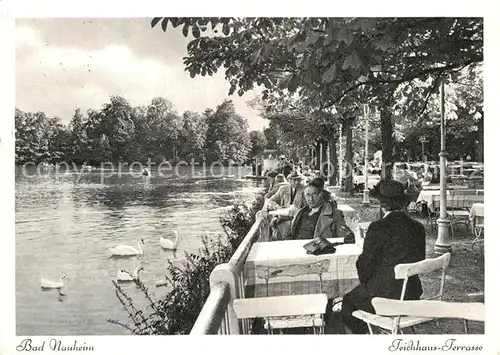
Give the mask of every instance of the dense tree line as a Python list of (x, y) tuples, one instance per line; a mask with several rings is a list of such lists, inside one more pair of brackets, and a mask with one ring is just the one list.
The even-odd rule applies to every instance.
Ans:
[(126, 99), (120, 96), (113, 96), (98, 110), (88, 110), (85, 116), (80, 109), (76, 109), (68, 125), (63, 124), (59, 118), (46, 116), (43, 112), (24, 112), (17, 108), (15, 112), (16, 146), (16, 164), (48, 162), (46, 163), (71, 162), (95, 165), (105, 161), (116, 162), (130, 162), (134, 161), (147, 162), (148, 158), (157, 163), (167, 160), (174, 163), (180, 160), (201, 162), (204, 158), (207, 163), (217, 161), (227, 164), (243, 164), (254, 154), (265, 147), (252, 146), (252, 138), (257, 133), (248, 131), (247, 121), (236, 113), (233, 101), (226, 100), (214, 109), (207, 109), (202, 113), (186, 111), (182, 115), (178, 114), (171, 102), (164, 98), (154, 98), (148, 106), (132, 107)]

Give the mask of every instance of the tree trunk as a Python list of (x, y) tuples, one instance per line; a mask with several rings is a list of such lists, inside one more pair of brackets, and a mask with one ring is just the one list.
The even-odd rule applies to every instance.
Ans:
[(338, 161), (337, 156), (336, 141), (338, 138), (335, 133), (336, 132), (331, 132), (333, 133), (329, 136), (328, 141), (330, 152), (330, 166), (331, 170), (329, 172), (330, 176), (329, 177), (329, 182), (330, 186), (338, 185), (337, 184), (338, 171), (337, 169)]
[(480, 112), (481, 116), (479, 120), (477, 125), (478, 127), (478, 143), (477, 156), (478, 162), (484, 162), (484, 114), (482, 110)]
[(352, 118), (348, 118), (345, 123), (346, 135), (346, 161), (347, 165), (346, 178), (346, 183), (345, 188), (351, 198), (354, 194), (353, 187), (353, 155), (352, 142), (353, 138), (352, 133), (352, 128), (353, 120)]
[(328, 141), (325, 140), (321, 140), (321, 155), (320, 170), (320, 174), (321, 172), (323, 178), (327, 178), (328, 176), (328, 166), (327, 164), (328, 160), (327, 155)]
[(319, 140), (318, 139), (315, 143), (315, 163), (314, 170), (320, 170), (321, 162), (320, 160), (321, 156), (321, 145)]
[(381, 128), (382, 150), (382, 166), (381, 179), (391, 179), (392, 177), (391, 168), (392, 170), (393, 157), (394, 143), (393, 130), (392, 115), (390, 111), (387, 107), (382, 107), (380, 111)]

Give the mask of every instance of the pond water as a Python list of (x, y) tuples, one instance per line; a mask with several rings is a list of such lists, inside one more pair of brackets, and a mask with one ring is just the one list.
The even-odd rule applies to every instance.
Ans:
[[(188, 171), (188, 167), (180, 176), (139, 176), (126, 172), (114, 175), (98, 170), (82, 173), (70, 171), (55, 173), (54, 169), (28, 170), (16, 169), (16, 335), (110, 335), (129, 334), (128, 330), (105, 321), (109, 319), (125, 320), (127, 315), (118, 300), (111, 282), (119, 269), (132, 271), (141, 260), (145, 270), (141, 274), (141, 280), (159, 297), (166, 292), (166, 288), (155, 288), (156, 282), (164, 278), (167, 260), (179, 263), (184, 256), (184, 251), (195, 252), (201, 245), (201, 236), (223, 234), (219, 219), (236, 202), (251, 203), (260, 188), (259, 183), (241, 178), (249, 171), (236, 167), (232, 171), (205, 176), (203, 171)], [(134, 246), (140, 238), (144, 239), (144, 256), (124, 259), (110, 258), (109, 248), (122, 244)], [(56, 290), (41, 291), (41, 277), (57, 281), (63, 271), (68, 277), (62, 291), (67, 295), (60, 297)], [(176, 253), (161, 248), (159, 242), (160, 236), (169, 236), (177, 229), (180, 239)], [(124, 286), (125, 290), (140, 303), (143, 299), (134, 284)]]

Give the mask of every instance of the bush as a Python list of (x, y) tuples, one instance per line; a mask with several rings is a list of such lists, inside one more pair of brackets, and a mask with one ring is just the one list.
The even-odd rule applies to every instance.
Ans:
[(243, 204), (235, 205), (220, 221), (225, 234), (214, 238), (202, 237), (203, 247), (196, 253), (185, 253), (185, 258), (180, 267), (168, 262), (166, 278), (172, 289), (163, 299), (155, 300), (145, 285), (139, 280), (135, 281), (148, 303), (146, 310), (138, 310), (134, 302), (120, 286), (114, 280), (115, 294), (128, 314), (130, 319), (126, 322), (108, 319), (108, 322), (122, 326), (129, 330), (132, 334), (149, 335), (165, 335), (188, 334), (193, 326), (204, 304), (210, 293), (209, 275), (216, 266), (229, 260), (255, 221), (255, 213), (263, 207), (263, 195), (259, 195), (250, 207)]

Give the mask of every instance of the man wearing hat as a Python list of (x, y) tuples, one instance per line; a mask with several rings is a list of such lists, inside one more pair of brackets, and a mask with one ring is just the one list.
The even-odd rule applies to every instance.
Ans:
[(269, 198), (270, 201), (274, 202), (282, 208), (286, 208), (292, 205), (294, 205), (299, 208), (303, 207), (305, 204), (303, 197), (304, 184), (303, 186), (302, 183), (303, 176), (296, 171), (294, 171), (286, 177), (289, 182), (288, 185), (281, 186), (274, 195)]
[[(382, 180), (371, 190), (370, 195), (380, 201), (380, 205), (383, 216), (380, 220), (371, 223), (366, 233), (362, 253), (359, 257), (356, 264), (360, 284), (342, 298), (342, 319), (348, 333), (361, 334), (369, 332), (366, 323), (352, 316), (353, 311), (360, 309), (372, 313), (376, 313), (370, 301), (375, 297), (382, 297), (394, 299), (399, 299), (401, 295), (403, 280), (395, 280), (394, 267), (402, 263), (413, 263), (425, 259), (425, 253), (426, 239), (424, 226), (410, 217), (403, 211), (403, 207), (409, 202), (402, 183), (392, 180)], [(417, 275), (409, 278), (404, 299), (415, 300), (419, 299), (422, 293), (422, 285)]]

